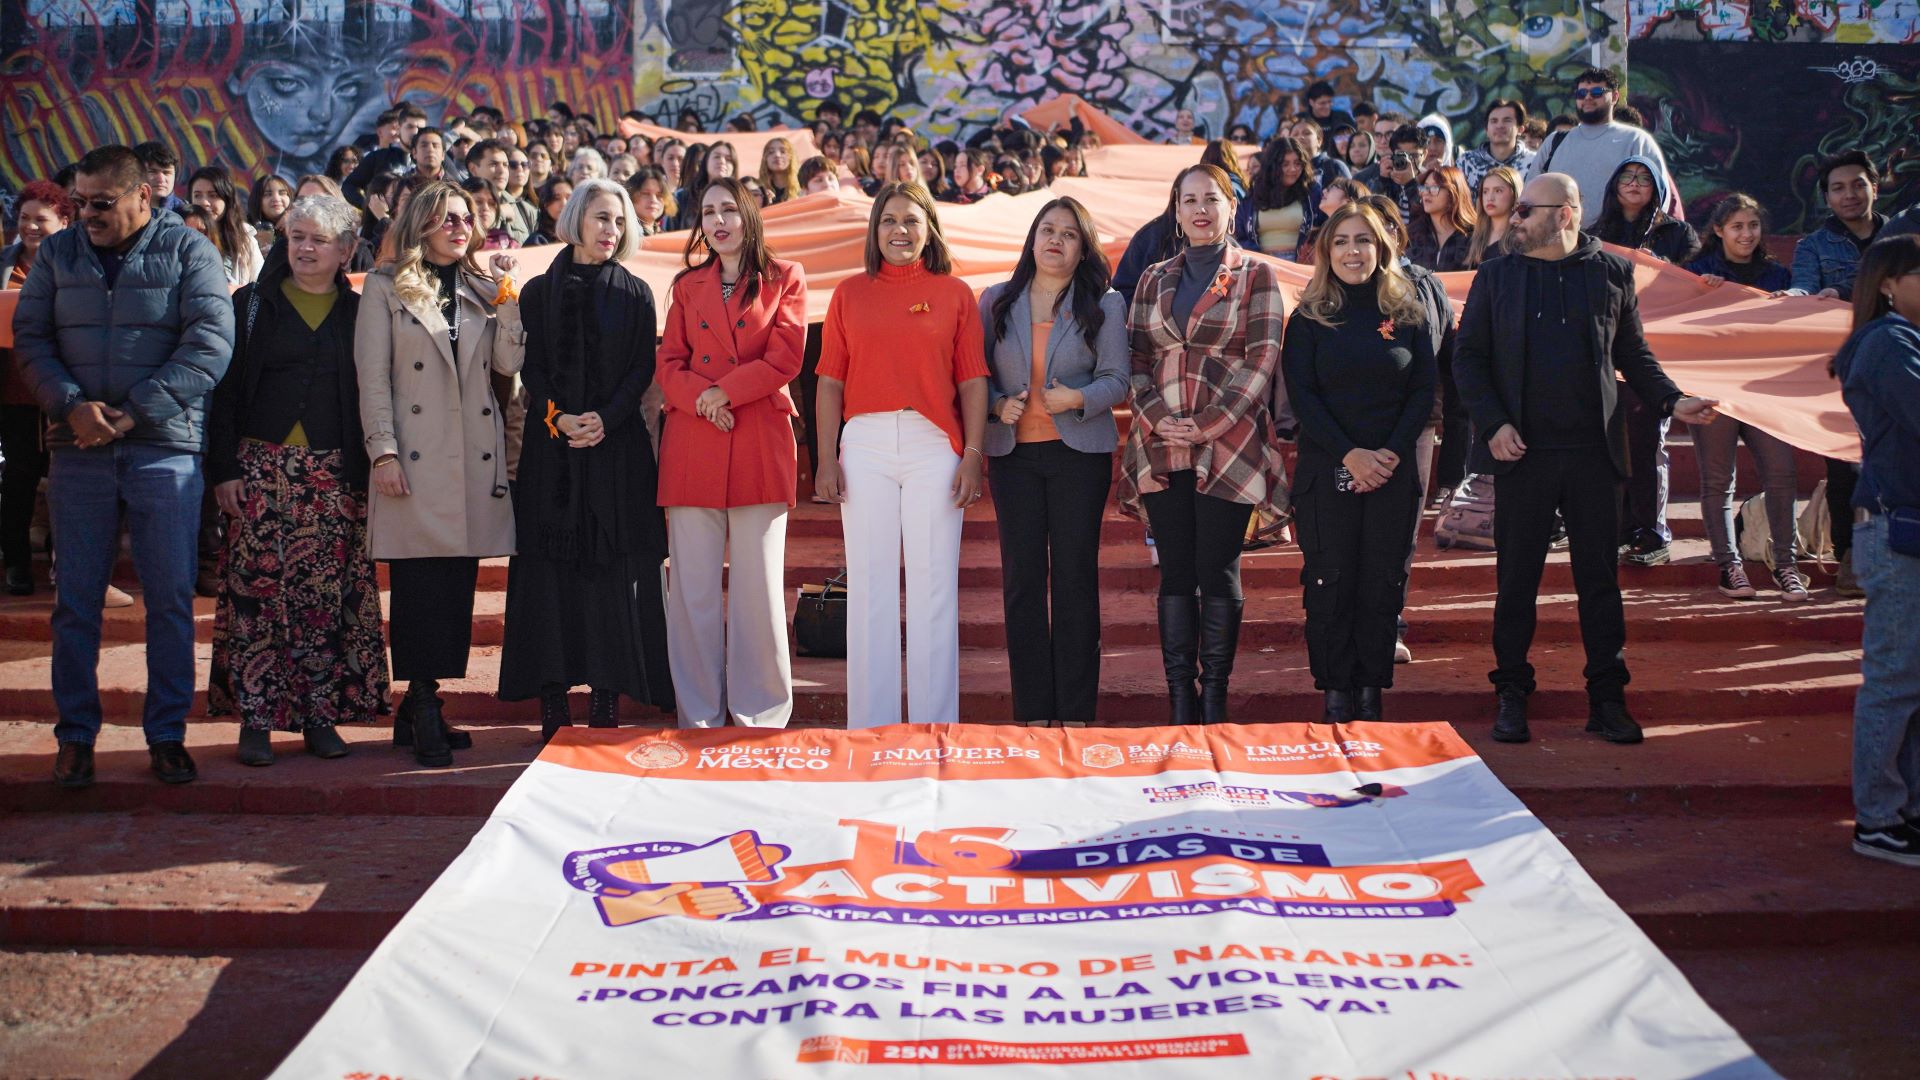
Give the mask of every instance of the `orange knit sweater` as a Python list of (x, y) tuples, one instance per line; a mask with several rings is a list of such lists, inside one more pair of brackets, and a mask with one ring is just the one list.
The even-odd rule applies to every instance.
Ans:
[(970, 287), (952, 274), (933, 274), (918, 263), (903, 268), (884, 263), (878, 276), (857, 274), (838, 285), (831, 300), (824, 327), (818, 375), (844, 382), (844, 417), (912, 408), (948, 434), (956, 455), (964, 452), (963, 431), (956, 389), (964, 380), (988, 377), (978, 304)]

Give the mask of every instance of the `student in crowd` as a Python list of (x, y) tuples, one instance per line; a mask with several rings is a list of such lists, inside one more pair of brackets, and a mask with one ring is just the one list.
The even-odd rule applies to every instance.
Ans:
[(1502, 253), (1513, 210), (1522, 187), (1518, 172), (1510, 167), (1496, 164), (1482, 176), (1477, 195), (1478, 213), (1464, 269), (1476, 269), (1486, 261)]
[(1247, 257), (1229, 238), (1235, 208), (1229, 178), (1215, 167), (1195, 165), (1181, 171), (1171, 189), (1168, 212), (1185, 244), (1173, 258), (1149, 268), (1140, 280), (1128, 314), (1134, 410), (1120, 476), (1120, 503), (1131, 516), (1149, 522), (1159, 553), (1158, 623), (1173, 724), (1227, 721), (1227, 696), (1244, 606), (1238, 563), (1253, 514), (1284, 504), (1287, 492), (1269, 408), (1286, 314), (1280, 280), (1271, 263)]
[(257, 277), (263, 258), (254, 230), (247, 225), (245, 206), (227, 170), (220, 166), (205, 166), (191, 174), (188, 186), (190, 202), (207, 213), (211, 221), (210, 238), (221, 257), (229, 284), (235, 286), (248, 284)]
[(529, 281), (520, 301), (527, 336), (523, 369), (531, 422), (518, 460), (512, 525), (518, 546), (509, 573), (499, 696), (509, 701), (540, 699), (543, 741), (572, 722), (568, 698), (572, 686), (588, 685), (590, 727), (616, 727), (620, 695), (663, 708), (673, 707), (660, 569), (666, 550), (663, 519), (655, 497), (657, 474), (652, 442), (641, 418), (641, 397), (654, 378), (656, 315), (651, 291), (619, 264), (638, 246), (639, 225), (623, 187), (600, 177), (577, 186), (559, 216), (556, 233), (565, 246), (545, 272)]
[(153, 193), (153, 209), (178, 213), (190, 204), (174, 193), (178, 175), (179, 159), (170, 147), (158, 140), (137, 144), (133, 149), (141, 161), (145, 178)]
[(535, 142), (526, 149), (527, 161), (527, 173), (525, 189), (522, 193), (523, 197), (534, 199), (555, 174), (554, 159), (552, 153), (544, 143)]
[(1400, 272), (1389, 228), (1366, 202), (1336, 209), (1316, 244), (1315, 271), (1288, 323), (1282, 360), (1288, 400), (1300, 426), (1300, 453), (1291, 488), (1303, 558), (1302, 578), (1309, 659), (1316, 686), (1323, 691), (1326, 722), (1382, 719), (1381, 691), (1392, 686), (1398, 618), (1406, 594), (1407, 566), (1417, 530), (1422, 494), (1414, 447), (1432, 412), (1437, 374), (1427, 309), (1415, 285)]
[[(307, 752), (327, 760), (348, 754), (336, 725), (374, 722), (390, 703), (378, 579), (367, 551), (368, 465), (360, 416), (354, 341), (359, 298), (346, 279), (346, 266), (357, 244), (360, 212), (333, 194), (298, 198), (283, 215), (284, 237), (259, 280), (232, 297), (237, 337), (231, 367), (214, 391), (208, 416), (207, 475), (228, 525), (216, 606), (208, 715), (238, 717), (240, 763), (260, 767), (273, 764), (272, 731), (299, 731)], [(291, 558), (300, 572), (286, 573)]]
[(725, 178), (708, 186), (698, 226), (689, 237), (685, 269), (676, 277), (660, 352), (660, 379), (668, 412), (662, 437), (659, 503), (666, 511), (673, 586), (668, 597), (669, 654), (680, 727), (785, 727), (793, 701), (784, 606), (784, 556), (788, 514), (795, 502), (796, 447), (793, 430), (794, 403), (786, 387), (800, 374), (806, 338), (806, 280), (801, 265), (772, 257), (759, 213), (739, 182)]
[(795, 158), (791, 142), (785, 138), (769, 139), (764, 148), (758, 174), (760, 185), (768, 193), (769, 205), (774, 205), (803, 194), (797, 177), (798, 163)]
[(1908, 234), (1877, 242), (1865, 253), (1855, 285), (1852, 334), (1831, 366), (1862, 437), (1861, 475), (1853, 496), (1855, 572), (1867, 598), (1862, 647), (1862, 682), (1854, 705), (1852, 774), (1856, 818), (1853, 849), (1862, 855), (1920, 868), (1920, 651), (1913, 646), (1913, 625), (1920, 612), (1920, 237)]
[(1424, 140), (1425, 149), (1421, 169), (1454, 165), (1454, 150), (1451, 126), (1445, 115), (1435, 112), (1422, 117), (1417, 127)]
[(515, 147), (506, 149), (506, 180), (501, 186), (510, 211), (519, 221), (522, 228), (517, 237), (523, 245), (537, 228), (539, 211), (535, 198), (536, 189), (531, 182), (531, 162), (528, 151)]
[(640, 163), (637, 157), (631, 154), (617, 154), (609, 160), (606, 178), (624, 186), (625, 181), (633, 175), (640, 167)]
[(342, 186), (343, 193), (346, 179), (357, 167), (363, 155), (357, 147), (349, 145), (338, 147), (331, 153), (322, 173)]
[(525, 332), (510, 274), (518, 259), (512, 252), (492, 252), (490, 277), (477, 262), (481, 239), (467, 195), (453, 183), (434, 180), (410, 197), (387, 232), (383, 263), (364, 280), (354, 336), (360, 416), (371, 466), (370, 554), (389, 565), (391, 675), (409, 685), (395, 716), (394, 746), (411, 746), (417, 763), (428, 768), (451, 765), (453, 750), (471, 746), (471, 736), (448, 728), (437, 693), (439, 681), (465, 677), (471, 643), (473, 602), (480, 560), (514, 553), (514, 516), (508, 497), (503, 418), (488, 376), (518, 374), (524, 358)]
[(1352, 113), (1334, 107), (1334, 90), (1330, 82), (1322, 80), (1309, 85), (1303, 95), (1307, 110), (1307, 117), (1324, 130), (1329, 132), (1333, 129), (1343, 125), (1351, 127), (1355, 125), (1355, 119)]
[(374, 177), (384, 175), (401, 175), (408, 171), (411, 163), (410, 148), (419, 132), (425, 128), (427, 117), (419, 106), (411, 102), (402, 102), (379, 116), (378, 125), (380, 144), (365, 155), (343, 185), (350, 199), (363, 198), (366, 187)]
[(989, 287), (979, 300), (990, 373), (990, 403), (984, 450), (992, 462), (992, 483), (1003, 569), (1003, 598), (1015, 719), (1025, 723), (1068, 722), (1084, 724), (1095, 720), (1100, 665), (1099, 544), (1118, 434), (1113, 407), (1127, 400), (1131, 389), (1124, 300), (1109, 289), (1110, 272), (1091, 216), (1077, 200), (1059, 197), (1042, 208), (1032, 225), (1010, 281)]
[(1258, 182), (1254, 194), (1257, 211), (1257, 234), (1260, 251), (1288, 261), (1297, 261), (1303, 238), (1315, 223), (1320, 186), (1311, 173), (1310, 156), (1298, 140), (1291, 138), (1278, 138), (1270, 140), (1262, 156)]
[(1315, 256), (1318, 236), (1333, 213), (1348, 203), (1368, 198), (1371, 194), (1363, 183), (1349, 178), (1341, 178), (1328, 185), (1323, 189), (1316, 207), (1316, 223), (1303, 239), (1300, 250), (1301, 262), (1311, 262)]
[(1378, 169), (1374, 167), (1377, 160), (1377, 138), (1371, 131), (1360, 130), (1352, 133), (1341, 153), (1342, 160), (1348, 164), (1354, 179), (1364, 182), (1363, 174), (1378, 177)]
[(1380, 160), (1375, 162), (1371, 176), (1366, 169), (1355, 176), (1373, 192), (1386, 195), (1394, 200), (1403, 220), (1411, 221), (1421, 209), (1418, 178), (1424, 167), (1425, 141), (1416, 128), (1404, 127), (1395, 130), (1388, 138), (1389, 152)]
[(1460, 170), (1452, 166), (1430, 166), (1423, 172), (1420, 182), (1421, 211), (1407, 220), (1411, 243), (1407, 254), (1415, 264), (1436, 272), (1465, 270), (1477, 217), (1466, 182)]
[(1456, 340), (1455, 376), (1478, 432), (1469, 469), (1497, 475), (1495, 520), (1498, 588), (1492, 633), (1497, 666), (1490, 676), (1500, 700), (1492, 735), (1497, 741), (1524, 742), (1530, 738), (1526, 701), (1534, 689), (1534, 669), (1527, 659), (1534, 632), (1539, 588), (1557, 511), (1565, 520), (1585, 654), (1590, 732), (1614, 743), (1638, 743), (1643, 733), (1626, 708), (1625, 620), (1617, 576), (1617, 482), (1627, 472), (1627, 450), (1616, 371), (1657, 416), (1700, 425), (1713, 421), (1715, 401), (1684, 395), (1662, 371), (1642, 335), (1631, 264), (1581, 233), (1581, 193), (1572, 177), (1550, 172), (1526, 183), (1508, 239), (1516, 254), (1483, 264), (1473, 280)]
[(952, 167), (953, 182), (944, 194), (945, 201), (962, 205), (971, 204), (993, 193), (992, 180), (992, 155), (984, 149), (970, 148), (955, 156)]
[(44, 237), (18, 300), (13, 323), (15, 359), (49, 424), (51, 533), (60, 576), (52, 622), (51, 686), (58, 714), (54, 779), (63, 787), (88, 787), (94, 780), (93, 747), (102, 719), (96, 672), (101, 632), (100, 608), (118, 552), (121, 520), (127, 524), (144, 598), (147, 677), (142, 721), (153, 770), (164, 783), (185, 783), (198, 775), (183, 742), (194, 682), (193, 594), (196, 540), (203, 497), (204, 403), (229, 366), (233, 342), (233, 310), (217, 250), (168, 212), (154, 213), (141, 159), (126, 146), (110, 145), (87, 152), (76, 166), (74, 197), (81, 226)]
[(941, 152), (936, 147), (928, 146), (920, 151), (917, 157), (918, 167), (917, 179), (926, 186), (937, 201), (946, 201), (943, 197), (949, 185), (947, 163)]
[(1606, 186), (1601, 215), (1592, 227), (1593, 234), (1602, 241), (1631, 249), (1644, 250), (1668, 262), (1683, 266), (1697, 254), (1700, 244), (1696, 232), (1687, 222), (1677, 220), (1663, 210), (1669, 199), (1664, 172), (1659, 163), (1647, 158), (1631, 157), (1621, 163)]
[(294, 198), (294, 189), (285, 179), (270, 173), (261, 176), (254, 184), (248, 198), (247, 222), (254, 229), (257, 241), (262, 250), (272, 247), (279, 223)]
[(416, 135), (410, 145), (409, 154), (413, 166), (408, 174), (428, 181), (444, 179), (450, 181), (454, 179), (448, 172), (446, 135), (436, 128), (423, 128)]
[(1611, 69), (1594, 67), (1575, 77), (1573, 94), (1579, 125), (1549, 137), (1523, 175), (1529, 180), (1550, 171), (1574, 176), (1584, 209), (1583, 228), (1591, 229), (1601, 214), (1604, 199), (1622, 162), (1638, 157), (1652, 163), (1664, 186), (1669, 171), (1653, 136), (1643, 128), (1614, 121), (1614, 110), (1619, 101), (1619, 78)]
[(1852, 150), (1828, 157), (1819, 164), (1818, 189), (1830, 213), (1822, 226), (1798, 240), (1793, 256), (1791, 293), (1849, 300), (1862, 253), (1876, 239), (1887, 219), (1875, 210), (1880, 182), (1880, 172), (1864, 151)]
[(1779, 293), (1790, 287), (1791, 272), (1772, 257), (1766, 246), (1766, 215), (1757, 200), (1745, 193), (1733, 193), (1721, 199), (1710, 216), (1703, 245), (1697, 257), (1685, 265), (1688, 271), (1701, 276), (1705, 284), (1715, 288), (1729, 281), (1770, 293)]
[(1211, 140), (1202, 152), (1200, 163), (1217, 167), (1229, 176), (1238, 208), (1233, 229), (1235, 242), (1250, 250), (1262, 250), (1259, 243), (1259, 206), (1250, 196), (1254, 183), (1242, 167), (1237, 146), (1226, 140)]
[(1291, 129), (1291, 135), (1305, 153), (1316, 183), (1323, 187), (1336, 179), (1351, 177), (1352, 171), (1344, 161), (1325, 150), (1326, 135), (1321, 126), (1308, 118), (1302, 118), (1294, 123)]
[[(0, 349), (0, 469), (0, 558), (6, 565), (6, 591), (12, 596), (29, 596), (35, 591), (30, 536), (39, 482), (47, 470), (47, 455), (42, 436), (45, 422), (13, 348)], [(0, 289), (22, 289), (45, 241), (72, 223), (73, 205), (65, 190), (50, 181), (34, 181), (22, 187), (15, 207), (17, 240), (0, 251)], [(147, 158), (142, 160), (147, 177), (153, 174)]]
[(964, 510), (980, 497), (989, 380), (977, 304), (965, 282), (952, 275), (952, 259), (928, 192), (919, 184), (888, 184), (875, 199), (866, 238), (865, 271), (836, 287), (825, 322), (815, 434), (820, 446), (815, 490), (841, 506), (849, 570), (848, 656), (848, 723), (855, 729), (900, 721), (900, 562), (903, 543), (906, 557), (908, 718), (917, 723), (958, 720), (958, 560)]
[(663, 171), (657, 166), (642, 166), (624, 185), (634, 206), (641, 236), (651, 236), (667, 230), (679, 211)]
[(1498, 97), (1482, 110), (1488, 140), (1480, 147), (1461, 154), (1459, 166), (1469, 188), (1477, 198), (1484, 178), (1496, 167), (1504, 167), (1516, 173), (1525, 173), (1534, 158), (1534, 152), (1525, 145), (1521, 138), (1521, 132), (1528, 122), (1527, 110), (1521, 102)]
[[(465, 161), (469, 182), (477, 180), (492, 186), (495, 203), (496, 227), (504, 231), (515, 247), (524, 244), (537, 222), (537, 210), (532, 203), (513, 194), (512, 186), (516, 177), (511, 163), (516, 152), (493, 140), (487, 139), (475, 143), (468, 151)], [(520, 174), (524, 189), (524, 169)], [(463, 184), (470, 193), (475, 189)]]
[(560, 242), (557, 238), (557, 219), (574, 192), (574, 185), (563, 177), (554, 177), (542, 191), (541, 215), (535, 236), (530, 237), (530, 244), (546, 244)]
[(816, 156), (802, 163), (799, 170), (798, 181), (804, 195), (808, 195), (840, 191), (840, 187), (837, 164), (823, 156)]

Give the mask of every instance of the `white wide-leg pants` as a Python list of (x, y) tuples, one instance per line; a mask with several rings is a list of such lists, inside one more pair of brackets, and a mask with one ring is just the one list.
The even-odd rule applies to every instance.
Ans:
[[(670, 665), (680, 728), (721, 728), (730, 719), (737, 726), (782, 728), (791, 717), (793, 698), (784, 598), (784, 549), (789, 509), (781, 502), (722, 509), (674, 506), (667, 509), (671, 575), (666, 608)], [(731, 555), (723, 613), (722, 572)]]

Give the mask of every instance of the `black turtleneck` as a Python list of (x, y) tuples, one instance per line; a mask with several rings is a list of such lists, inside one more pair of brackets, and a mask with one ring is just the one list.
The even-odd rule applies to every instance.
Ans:
[(1300, 423), (1302, 444), (1338, 460), (1355, 448), (1388, 449), (1412, 462), (1416, 442), (1432, 410), (1437, 372), (1431, 335), (1424, 326), (1394, 323), (1379, 308), (1375, 284), (1352, 286), (1333, 279), (1343, 296), (1335, 327), (1324, 325), (1297, 307), (1288, 322), (1282, 356), (1282, 368), (1290, 403)]
[(1586, 275), (1582, 260), (1570, 257), (1554, 262), (1521, 256), (1527, 275), (1525, 318), (1527, 352), (1524, 381), (1521, 435), (1529, 450), (1586, 450), (1606, 447), (1606, 432), (1593, 348), (1595, 317), (1585, 291)]
[(1183, 273), (1175, 291), (1172, 313), (1177, 327), (1184, 333), (1194, 307), (1207, 288), (1211, 286), (1224, 258), (1227, 243), (1223, 242), (1214, 245), (1191, 246), (1186, 249)]
[(458, 337), (455, 321), (455, 305), (457, 301), (457, 288), (459, 268), (458, 260), (443, 266), (429, 261), (425, 264), (432, 269), (438, 283), (438, 297), (442, 313), (449, 326), (450, 342), (457, 345)]

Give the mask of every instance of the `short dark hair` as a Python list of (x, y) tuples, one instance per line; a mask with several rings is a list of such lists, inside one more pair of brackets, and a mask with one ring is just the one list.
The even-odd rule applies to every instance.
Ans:
[(492, 152), (508, 153), (506, 146), (497, 140), (491, 139), (483, 139), (474, 143), (468, 150), (464, 160), (466, 164), (470, 167), (485, 155)]
[(1483, 111), (1483, 121), (1490, 121), (1492, 113), (1500, 109), (1509, 108), (1515, 111), (1516, 129), (1524, 128), (1529, 118), (1526, 106), (1517, 100), (1502, 98), (1496, 98), (1489, 103)]
[(1553, 117), (1549, 123), (1549, 127), (1578, 127), (1581, 121), (1575, 116), (1568, 113), (1562, 113)]
[(1642, 128), (1646, 128), (1644, 116), (1638, 109), (1630, 104), (1622, 102), (1615, 107), (1614, 116), (1616, 122)]
[(1405, 125), (1395, 129), (1388, 139), (1388, 147), (1390, 152), (1395, 148), (1402, 146), (1423, 146), (1427, 136), (1424, 130), (1410, 125)]
[(1356, 120), (1366, 117), (1377, 117), (1379, 113), (1376, 107), (1369, 101), (1362, 101), (1355, 104), (1350, 111)]
[(1819, 163), (1817, 171), (1819, 188), (1823, 193), (1826, 189), (1832, 172), (1843, 167), (1858, 167), (1863, 170), (1868, 181), (1878, 188), (1881, 178), (1880, 174), (1872, 160), (1865, 151), (1854, 149), (1826, 157)]
[(164, 143), (157, 141), (147, 141), (134, 146), (133, 152), (140, 160), (143, 168), (177, 168), (179, 164), (178, 156)]
[(390, 107), (381, 111), (376, 118), (376, 126), (381, 126), (398, 123), (402, 116), (402, 111), (397, 107)]
[(420, 106), (410, 101), (400, 103), (397, 107), (400, 120), (415, 119), (425, 122), (428, 118), (427, 114)]
[(819, 101), (814, 108), (814, 117), (817, 121), (822, 114), (830, 112), (844, 119), (846, 115), (845, 107), (838, 100), (829, 98)]
[(1309, 102), (1334, 96), (1334, 89), (1330, 82), (1323, 80), (1315, 82), (1307, 87), (1302, 99)]
[(1617, 92), (1620, 88), (1620, 81), (1618, 76), (1611, 68), (1595, 67), (1587, 68), (1574, 79), (1574, 86), (1584, 83), (1596, 83), (1603, 84), (1608, 90)]
[(81, 158), (76, 167), (77, 174), (105, 178), (116, 186), (133, 186), (144, 183), (144, 163), (133, 149), (121, 144), (109, 144), (91, 150)]
[(856, 126), (862, 124), (871, 124), (876, 127), (880, 126), (882, 119), (881, 115), (875, 110), (868, 108), (858, 111), (852, 118), (852, 124)]
[(549, 104), (546, 111), (559, 113), (564, 119), (572, 119), (574, 115), (573, 111), (569, 105), (563, 101), (557, 101)]
[(505, 119), (504, 113), (499, 109), (491, 106), (481, 105), (472, 109), (470, 115), (475, 118), (485, 117), (490, 120), (496, 125), (504, 123)]

